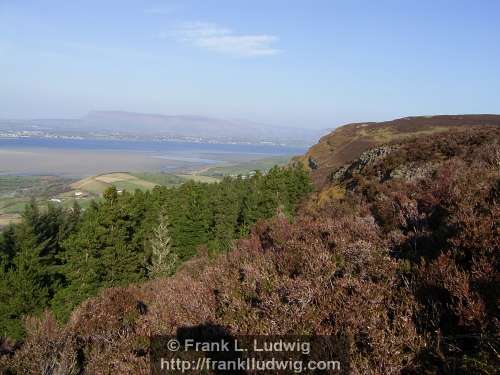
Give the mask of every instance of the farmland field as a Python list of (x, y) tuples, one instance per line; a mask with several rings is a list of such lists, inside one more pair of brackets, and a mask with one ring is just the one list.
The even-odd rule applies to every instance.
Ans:
[(206, 183), (214, 183), (226, 176), (247, 176), (255, 170), (268, 171), (272, 166), (287, 164), (289, 156), (274, 156), (255, 160), (235, 161), (223, 161), (214, 166), (206, 166), (202, 168), (178, 171), (177, 174), (160, 171), (116, 172), (104, 173), (79, 179), (59, 176), (15, 175), (0, 175), (0, 228), (12, 222), (19, 221), (21, 215), (30, 199), (35, 198), (41, 210), (45, 210), (48, 204), (60, 205), (67, 208), (71, 208), (75, 201), (84, 209), (89, 205), (92, 200), (99, 200), (105, 190), (112, 186), (121, 191), (150, 190), (159, 185), (173, 187), (178, 186), (189, 180)]
[(86, 209), (92, 200), (99, 200), (103, 192), (114, 185), (119, 191), (134, 191), (138, 189), (144, 191), (149, 190), (159, 185), (168, 186), (177, 186), (190, 179), (206, 182), (213, 182), (218, 180), (211, 177), (188, 175), (180, 176), (163, 172), (138, 172), (134, 173), (122, 172), (114, 172), (85, 178), (76, 181), (71, 179), (54, 176), (14, 176), (8, 175), (0, 176), (0, 228), (10, 223), (19, 221), (24, 208), (32, 198), (36, 200), (41, 210), (45, 210), (48, 204), (60, 205), (69, 209), (76, 201), (82, 209)]
[(224, 176), (230, 176), (247, 175), (256, 170), (260, 170), (262, 172), (266, 172), (275, 165), (286, 165), (290, 159), (290, 156), (275, 156), (266, 158), (242, 162), (230, 163), (231, 162), (222, 163), (219, 165), (207, 168), (200, 173), (200, 175), (220, 178)]

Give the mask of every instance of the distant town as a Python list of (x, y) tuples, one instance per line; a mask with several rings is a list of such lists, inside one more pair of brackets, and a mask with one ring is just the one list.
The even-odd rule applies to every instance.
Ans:
[(164, 134), (145, 134), (112, 132), (108, 133), (102, 132), (71, 132), (44, 130), (0, 130), (0, 139), (38, 138), (51, 139), (84, 140), (112, 140), (135, 141), (177, 142), (202, 143), (225, 144), (254, 144), (278, 146), (285, 146), (289, 144), (281, 142), (263, 140), (259, 141), (255, 140), (251, 141), (242, 139), (228, 138), (223, 138), (219, 137), (215, 138), (196, 137)]

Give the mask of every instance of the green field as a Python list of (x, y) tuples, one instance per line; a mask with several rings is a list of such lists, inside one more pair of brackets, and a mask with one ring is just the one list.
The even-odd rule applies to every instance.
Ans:
[[(66, 207), (71, 207), (76, 198), (72, 190), (71, 185), (76, 180), (55, 176), (23, 176), (5, 175), (0, 177), (0, 227), (4, 226), (10, 223), (19, 221), (23, 211), (32, 198), (35, 198), (41, 210), (45, 210), (51, 199), (56, 199), (60, 201), (50, 202), (57, 205), (60, 204)], [(82, 208), (86, 208), (94, 197), (86, 196), (77, 200)]]
[(199, 175), (220, 178), (226, 176), (231, 176), (235, 177), (239, 175), (245, 176), (251, 174), (251, 172), (258, 170), (262, 172), (266, 172), (274, 166), (277, 165), (285, 165), (289, 162), (290, 158), (289, 156), (277, 156), (268, 158), (234, 164), (221, 165), (209, 168), (199, 173)]
[(189, 174), (173, 174), (162, 172), (115, 172), (88, 177), (77, 181), (70, 179), (54, 176), (0, 176), (0, 227), (18, 221), (27, 203), (34, 197), (42, 210), (46, 209), (49, 203), (62, 206), (67, 208), (72, 207), (75, 201), (84, 209), (89, 205), (91, 201), (100, 199), (103, 192), (111, 186), (115, 186), (120, 191), (150, 190), (159, 185), (173, 187), (178, 186), (189, 180), (198, 182), (211, 183), (218, 182), (223, 176), (247, 176), (256, 170), (266, 172), (275, 165), (284, 165), (289, 161), (289, 157), (275, 157), (234, 164), (224, 164), (208, 168)]
[(207, 183), (212, 183), (219, 182), (220, 180), (221, 179), (213, 176), (208, 176), (200, 174), (194, 173), (193, 174), (177, 175), (180, 177), (186, 180), (191, 180), (196, 182)]
[(120, 191), (134, 191), (138, 189), (144, 191), (151, 189), (158, 185), (169, 186), (178, 186), (190, 178), (200, 180), (216, 180), (209, 177), (187, 175), (183, 177), (162, 172), (139, 172), (135, 173), (121, 172), (114, 172), (85, 178), (77, 181), (55, 176), (0, 176), (0, 228), (10, 223), (19, 221), (22, 213), (32, 197), (35, 198), (41, 210), (45, 210), (49, 204), (60, 205), (66, 208), (71, 208), (76, 200), (82, 209), (89, 207), (91, 201), (100, 199), (103, 192), (113, 185)]
[(151, 182), (159, 185), (168, 186), (176, 186), (180, 185), (186, 181), (186, 179), (177, 175), (172, 174), (164, 172), (134, 172), (130, 174), (136, 177), (139, 179)]
[(0, 212), (2, 213), (9, 214), (13, 214), (21, 212), (23, 210), (24, 206), (29, 200), (29, 198), (18, 197), (16, 198), (0, 198)]
[(49, 199), (64, 193), (70, 190), (70, 184), (75, 180), (54, 176), (24, 176), (4, 175), (0, 177), (0, 227), (12, 222), (17, 222), (26, 205), (32, 197), (36, 198), (40, 205), (41, 209), (46, 209)]
[(5, 175), (0, 177), (0, 197), (14, 197), (37, 196), (51, 196), (68, 190), (70, 184), (75, 180), (54, 176), (25, 176)]
[(125, 172), (114, 172), (85, 178), (70, 185), (73, 191), (80, 191), (95, 195), (100, 195), (107, 189), (112, 186), (114, 186), (119, 190), (135, 191), (137, 189), (145, 191), (153, 188), (158, 185), (167, 186), (177, 186), (186, 181), (186, 178), (180, 177), (176, 175), (160, 172), (155, 173), (151, 172), (137, 172), (133, 173)]
[[(10, 223), (19, 221), (22, 213), (31, 199), (30, 197), (18, 197), (14, 198), (0, 198), (0, 228)], [(75, 199), (72, 197), (67, 199), (59, 198), (61, 202), (52, 202), (48, 199), (40, 197), (35, 197), (37, 203), (41, 211), (43, 211), (47, 209), (48, 204), (61, 205), (66, 208), (69, 208), (73, 206)], [(86, 209), (90, 205), (90, 201), (95, 198), (84, 198), (76, 200), (82, 209)]]

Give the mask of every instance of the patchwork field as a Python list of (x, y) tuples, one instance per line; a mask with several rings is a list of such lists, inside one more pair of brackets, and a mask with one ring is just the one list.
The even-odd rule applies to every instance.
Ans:
[(232, 176), (234, 177), (240, 175), (245, 176), (251, 174), (254, 170), (259, 170), (262, 172), (266, 172), (274, 166), (277, 165), (285, 165), (289, 162), (290, 158), (289, 156), (276, 156), (267, 158), (237, 163), (227, 163), (205, 169), (198, 172), (198, 175), (219, 178), (226, 176)]
[(19, 214), (0, 214), (0, 228), (7, 225), (11, 223), (16, 223), (20, 221), (21, 219), (21, 215)]
[[(114, 186), (118, 189), (132, 191), (136, 189), (146, 190), (151, 189), (159, 183), (127, 173), (119, 172), (90, 177), (77, 181), (71, 179), (54, 176), (16, 176), (8, 175), (0, 176), (0, 228), (10, 223), (19, 221), (26, 205), (34, 197), (42, 210), (46, 210), (48, 203), (62, 206), (67, 208), (72, 207), (75, 201), (84, 209), (95, 199), (100, 199), (101, 194), (110, 186)], [(176, 176), (172, 178), (163, 178), (164, 182), (176, 182), (164, 185), (172, 186), (186, 180)], [(162, 180), (162, 173), (153, 174), (158, 181)]]
[(160, 184), (158, 184), (138, 177), (132, 174), (124, 172), (114, 172), (116, 173), (111, 173), (88, 177), (71, 184), (71, 188), (76, 191), (81, 191), (96, 195), (100, 195), (109, 187), (114, 186), (119, 190), (124, 190), (133, 191), (137, 189), (142, 190), (149, 190)]
[(194, 173), (190, 174), (185, 174), (177, 175), (180, 177), (186, 180), (192, 180), (196, 182), (207, 183), (212, 183), (217, 182), (221, 179), (217, 178)]
[(206, 183), (215, 183), (225, 176), (247, 176), (258, 170), (265, 172), (275, 165), (285, 165), (290, 157), (280, 156), (242, 162), (226, 162), (213, 167), (207, 167), (190, 173), (178, 174), (163, 172), (118, 172), (106, 173), (77, 180), (58, 176), (22, 176), (8, 175), (0, 176), (0, 228), (10, 223), (19, 221), (26, 204), (34, 197), (42, 210), (46, 209), (48, 204), (54, 204), (69, 208), (76, 202), (84, 209), (89, 205), (92, 200), (99, 200), (105, 190), (114, 185), (120, 191), (150, 190), (159, 185), (172, 187), (180, 185), (189, 180)]
[(160, 185), (173, 187), (181, 184), (190, 179), (203, 182), (217, 182), (216, 178), (186, 174), (178, 175), (162, 172), (139, 172), (135, 173), (121, 172), (113, 172), (84, 178), (77, 180), (54, 176), (20, 176), (8, 175), (0, 176), (0, 228), (14, 222), (19, 221), (26, 205), (31, 199), (35, 198), (41, 210), (45, 210), (48, 204), (60, 205), (67, 208), (71, 207), (76, 200), (83, 210), (89, 205), (92, 200), (99, 200), (103, 192), (113, 185), (119, 190), (135, 191), (137, 189), (144, 191), (152, 189), (156, 186)]

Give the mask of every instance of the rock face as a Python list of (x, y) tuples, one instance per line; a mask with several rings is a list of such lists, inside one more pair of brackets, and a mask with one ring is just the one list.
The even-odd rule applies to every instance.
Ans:
[(308, 165), (311, 170), (316, 170), (318, 167), (318, 165), (316, 161), (311, 157), (309, 157), (308, 161)]
[(407, 164), (395, 169), (390, 173), (389, 178), (392, 179), (403, 179), (411, 181), (431, 176), (432, 174), (437, 168), (439, 164), (433, 162), (429, 162), (420, 165), (415, 163), (411, 163)]
[(354, 161), (353, 163), (345, 165), (333, 172), (330, 179), (331, 183), (341, 183), (347, 179), (351, 177), (356, 173), (360, 173), (366, 166), (372, 165), (386, 157), (391, 151), (397, 148), (396, 146), (379, 146), (381, 147), (376, 147), (362, 153), (359, 158)]
[[(358, 159), (351, 163), (346, 164), (333, 172), (330, 177), (330, 183), (335, 184), (340, 184), (351, 178), (356, 174), (362, 173), (365, 168), (373, 166), (382, 161), (392, 152), (400, 148), (396, 145), (386, 145), (370, 149), (362, 153)], [(410, 181), (423, 178), (428, 177), (434, 172), (440, 163), (432, 162), (419, 163), (412, 162), (398, 166), (389, 172), (389, 175), (381, 170), (376, 171), (380, 182), (390, 179), (402, 179)]]

